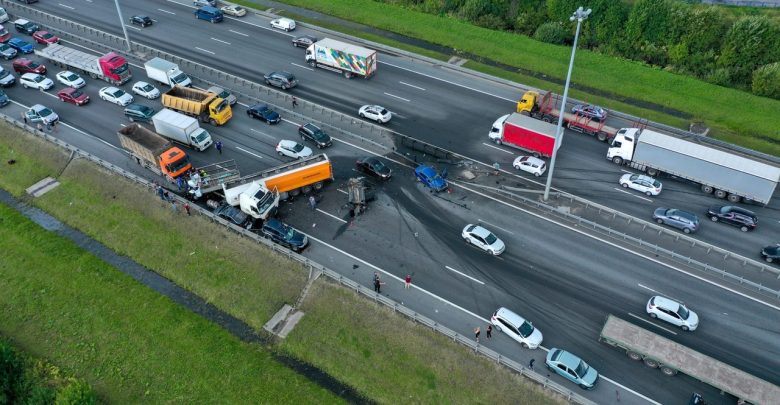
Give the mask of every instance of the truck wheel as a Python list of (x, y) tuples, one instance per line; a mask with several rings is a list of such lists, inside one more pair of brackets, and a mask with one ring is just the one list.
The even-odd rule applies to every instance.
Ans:
[(537, 152), (534, 152), (532, 155), (537, 158), (541, 158), (541, 154)]
[(701, 191), (705, 193), (710, 194), (714, 191), (714, 188), (710, 186), (706, 185), (702, 185), (701, 187)]
[(302, 193), (305, 194), (309, 194), (312, 190), (313, 189), (312, 186), (304, 186), (302, 189)]
[(642, 360), (642, 356), (638, 353), (631, 351), (627, 351), (627, 356), (631, 359), (635, 361), (637, 361)]
[(716, 198), (722, 199), (726, 197), (728, 192), (721, 190), (717, 189), (719, 190), (715, 190), (714, 194)]
[(654, 360), (649, 358), (645, 358), (644, 361), (645, 365), (651, 368), (657, 368), (661, 365), (656, 361)]
[(549, 123), (551, 123), (551, 118), (548, 116), (544, 116), (543, 118), (542, 116), (542, 121)]
[(741, 201), (741, 197), (739, 195), (733, 194), (729, 194), (728, 197), (728, 201), (733, 203), (737, 203)]
[(605, 133), (601, 132), (600, 131), (597, 135), (597, 139), (602, 142), (605, 142), (607, 139), (607, 135)]
[(622, 165), (623, 163), (623, 159), (621, 157), (615, 156), (617, 157), (613, 157), (612, 162), (618, 165)]
[(520, 114), (526, 116), (530, 116), (530, 112), (526, 110), (524, 110), (520, 112)]
[(313, 60), (309, 62), (309, 64), (312, 68), (316, 68), (317, 67), (317, 63)]
[(321, 190), (323, 188), (324, 184), (323, 182), (318, 182), (313, 185), (314, 190), (317, 191)]
[(673, 376), (677, 374), (677, 370), (675, 370), (669, 367), (663, 366), (661, 367), (661, 371), (664, 375), (669, 376)]
[(502, 143), (501, 139), (496, 139), (495, 142), (498, 145), (502, 145)]
[(343, 73), (345, 78), (350, 79), (352, 78), (352, 73), (350, 72), (345, 72)]
[(658, 175), (659, 173), (660, 172), (656, 169), (652, 168), (648, 168), (647, 171), (648, 175), (653, 176), (653, 177)]

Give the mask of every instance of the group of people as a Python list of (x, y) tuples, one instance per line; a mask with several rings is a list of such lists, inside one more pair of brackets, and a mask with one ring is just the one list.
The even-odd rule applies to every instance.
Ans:
[[(386, 284), (385, 282), (381, 281), (381, 278), (378, 272), (375, 272), (373, 281), (374, 287), (374, 291), (378, 293), (381, 293), (381, 286)], [(409, 289), (411, 286), (412, 279), (410, 274), (407, 274), (404, 280), (404, 289)]]

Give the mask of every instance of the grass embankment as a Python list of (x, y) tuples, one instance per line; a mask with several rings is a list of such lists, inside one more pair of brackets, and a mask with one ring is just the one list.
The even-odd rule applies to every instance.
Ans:
[[(714, 85), (689, 77), (671, 73), (639, 63), (602, 55), (579, 49), (571, 82), (614, 94), (614, 99), (628, 98), (646, 101), (689, 113), (697, 120), (701, 120), (713, 128), (713, 136), (774, 155), (780, 155), (780, 146), (761, 137), (780, 141), (780, 120), (776, 119), (780, 107), (780, 101), (752, 95), (746, 92)], [(539, 72), (559, 80), (565, 79), (571, 48), (541, 43), (523, 36), (481, 28), (452, 18), (434, 16), (371, 0), (280, 0), (285, 3), (317, 11), (322, 13), (441, 45), (530, 71)], [(540, 83), (540, 79), (526, 80), (527, 76), (509, 73), (496, 69), (487, 69), (482, 65), (469, 62), (468, 67), (558, 92), (562, 86)], [(631, 113), (679, 126), (680, 119), (634, 107)], [(621, 108), (623, 104), (578, 93), (572, 94), (580, 98), (601, 103), (613, 108)], [(386, 43), (382, 38), (372, 35), (369, 39)], [(252, 6), (252, 1), (240, 0), (244, 5)], [(390, 41), (389, 45), (397, 45), (397, 41)]]
[[(146, 190), (79, 160), (71, 163), (63, 172), (66, 155), (53, 146), (0, 123), (0, 186), (17, 194), (45, 176), (57, 175), (61, 185), (42, 197), (29, 201), (107, 245), (208, 299), (212, 304), (258, 328), (284, 303), (294, 302), (306, 276), (299, 266), (199, 218), (176, 214)], [(227, 377), (248, 384), (247, 376), (258, 379), (253, 368), (239, 361), (235, 377), (222, 367), (219, 344), (209, 332), (214, 326), (204, 321), (188, 319), (189, 312), (178, 307), (156, 307), (169, 302), (110, 268), (97, 270), (78, 265), (82, 259), (60, 256), (49, 258), (63, 270), (75, 273), (71, 282), (66, 276), (48, 283), (46, 276), (10, 297), (15, 301), (2, 307), (5, 313), (20, 306), (20, 314), (31, 314), (29, 329), (37, 335), (16, 334), (14, 338), (28, 352), (57, 354), (57, 363), (75, 370), (97, 386), (98, 392), (110, 398), (144, 394), (133, 391), (138, 385), (163, 381), (163, 377), (132, 374), (147, 361), (157, 361), (158, 347), (171, 351), (188, 348), (181, 358), (173, 353), (170, 360), (175, 366), (210, 359), (210, 351), (218, 351), (214, 369), (204, 370), (197, 365), (166, 376), (172, 387), (154, 397), (174, 402), (186, 402), (196, 394), (208, 397), (207, 387), (186, 395), (193, 380), (217, 385)], [(421, 403), (481, 403), (508, 399), (515, 403), (552, 403), (556, 400), (544, 397), (540, 388), (432, 332), (321, 279), (316, 283), (305, 303), (303, 322), (275, 349), (302, 359), (321, 368), (368, 397), (382, 402), (395, 403), (402, 397)], [(224, 332), (219, 335), (234, 355), (253, 349), (258, 352), (247, 360), (254, 364), (267, 357), (263, 349), (239, 344)], [(13, 246), (5, 246), (2, 250), (24, 258), (22, 246), (35, 246), (34, 254), (41, 255), (50, 250), (38, 242), (19, 241)], [(18, 272), (20, 278), (28, 273), (36, 277), (45, 266), (38, 260), (31, 270)], [(115, 297), (121, 307), (112, 306), (106, 299)], [(71, 300), (59, 290), (69, 287)], [(18, 162), (10, 166), (3, 162), (12, 158)], [(67, 342), (80, 342), (71, 350)], [(120, 353), (107, 351), (118, 345)], [(83, 276), (92, 283), (81, 282)]]

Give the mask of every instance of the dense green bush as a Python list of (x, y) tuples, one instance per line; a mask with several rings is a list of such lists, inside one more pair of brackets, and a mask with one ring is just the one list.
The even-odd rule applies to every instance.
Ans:
[(752, 86), (752, 92), (757, 95), (758, 95), (780, 99), (780, 62), (777, 62), (762, 66), (753, 72)]
[(561, 23), (553, 22), (549, 22), (541, 25), (534, 34), (534, 39), (542, 42), (561, 45), (567, 42), (571, 35), (568, 30)]
[(0, 404), (11, 404), (16, 402), (20, 397), (20, 390), (24, 376), (24, 368), (23, 361), (8, 343), (0, 340)]
[(81, 380), (71, 379), (69, 383), (57, 393), (55, 404), (58, 405), (94, 405), (97, 403), (96, 396), (91, 386), (87, 383)]

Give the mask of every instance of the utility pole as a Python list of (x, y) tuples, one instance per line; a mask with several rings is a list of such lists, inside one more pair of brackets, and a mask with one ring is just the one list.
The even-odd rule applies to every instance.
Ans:
[(115, 3), (118, 15), (120, 22), (120, 26), (121, 26), (125, 37), (126, 43), (126, 47), (128, 52), (131, 51), (131, 45), (128, 33), (125, 25), (125, 21), (120, 8), (119, 4), (119, 0), (115, 0)]

